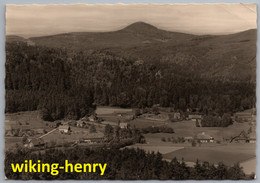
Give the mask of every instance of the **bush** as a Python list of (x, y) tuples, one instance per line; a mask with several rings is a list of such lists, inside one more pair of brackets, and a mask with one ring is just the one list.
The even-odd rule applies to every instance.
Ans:
[(96, 129), (95, 125), (92, 124), (90, 127), (89, 132), (92, 133), (96, 133), (97, 132)]
[(166, 140), (164, 136), (163, 138), (162, 136), (161, 141), (166, 142)]
[(146, 128), (144, 128), (142, 129), (142, 133), (146, 134), (147, 133), (174, 133), (174, 130), (170, 127), (163, 126), (157, 127), (150, 126)]

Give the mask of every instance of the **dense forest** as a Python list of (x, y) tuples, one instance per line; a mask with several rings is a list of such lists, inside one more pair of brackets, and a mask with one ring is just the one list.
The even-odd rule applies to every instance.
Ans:
[[(145, 153), (145, 151), (140, 149), (125, 149), (121, 150), (117, 149), (108, 149), (102, 148), (94, 150), (91, 150), (87, 148), (77, 148), (60, 150), (56, 149), (47, 150), (43, 152), (39, 152), (31, 153), (31, 151), (27, 149), (18, 148), (13, 151), (6, 152), (5, 165), (5, 174), (8, 179), (21, 179), (25, 180), (32, 179), (42, 179), (46, 180), (57, 179), (89, 179), (94, 180), (98, 179), (137, 180), (158, 179), (165, 180), (172, 179), (176, 180), (193, 179), (198, 180), (207, 179), (220, 180), (229, 179), (233, 180), (244, 179), (253, 179), (255, 175), (246, 176), (243, 172), (241, 167), (237, 164), (230, 167), (226, 166), (222, 163), (220, 163), (216, 166), (210, 164), (206, 162), (202, 163), (197, 162), (194, 167), (189, 167), (183, 162), (185, 161), (180, 162), (174, 159), (170, 162), (163, 160), (161, 153)], [(102, 164), (107, 163), (107, 167), (103, 177), (98, 170), (96, 173), (87, 173), (65, 172), (61, 170), (58, 175), (54, 176), (47, 172), (37, 173), (34, 172), (30, 173), (14, 173), (11, 167), (11, 163), (23, 163), (25, 160), (32, 160), (32, 162), (36, 162), (40, 159), (42, 163), (46, 162), (51, 163), (59, 163), (60, 166), (64, 165), (65, 160), (69, 160), (69, 162), (73, 164), (80, 163), (95, 163), (97, 162)]]
[(171, 107), (175, 110), (185, 111), (189, 108), (197, 108), (198, 112), (206, 115), (221, 116), (226, 113), (231, 113), (250, 108), (255, 106), (255, 83), (250, 81), (239, 81), (217, 80), (210, 78), (202, 78), (194, 71), (184, 70), (180, 66), (165, 59), (146, 61), (135, 59), (133, 57), (119, 56), (114, 53), (105, 50), (89, 51), (77, 51), (59, 48), (50, 48), (46, 47), (29, 45), (24, 42), (6, 43), (6, 77), (5, 81), (6, 93), (6, 107), (5, 111), (10, 113), (20, 111), (40, 110), (44, 120), (52, 121), (64, 118), (77, 119), (93, 112), (96, 105), (109, 105), (113, 106), (145, 108), (158, 104), (163, 107)]

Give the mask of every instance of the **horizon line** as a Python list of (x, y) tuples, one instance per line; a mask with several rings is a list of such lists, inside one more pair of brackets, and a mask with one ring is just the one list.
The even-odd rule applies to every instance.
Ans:
[(257, 30), (257, 26), (256, 28), (252, 28), (246, 29), (242, 31), (234, 32), (229, 32), (216, 34), (212, 33), (213, 34), (207, 33), (196, 34), (191, 32), (185, 31), (171, 31), (159, 28), (158, 27), (143, 21), (137, 21), (128, 25), (123, 28), (115, 30), (107, 31), (80, 31), (62, 32), (54, 34), (48, 34), (36, 36), (27, 36), (23, 34), (10, 34), (6, 33), (5, 36), (16, 36), (21, 37), (25, 39), (27, 39), (41, 37), (55, 36), (59, 35), (75, 33), (108, 33), (120, 31), (125, 29), (130, 26), (134, 24), (140, 23), (149, 25), (154, 27), (158, 29), (159, 30), (174, 33), (179, 33), (192, 35), (197, 36), (219, 36), (230, 35), (235, 34), (252, 30)]

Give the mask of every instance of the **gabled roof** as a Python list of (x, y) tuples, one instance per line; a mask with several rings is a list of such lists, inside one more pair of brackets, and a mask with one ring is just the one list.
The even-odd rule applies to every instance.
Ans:
[(65, 130), (69, 130), (70, 127), (67, 125), (62, 125), (58, 127), (60, 128), (58, 129)]
[(86, 122), (84, 121), (81, 120), (77, 121), (77, 124), (84, 124)]
[(198, 139), (203, 140), (208, 140), (213, 138), (209, 135), (207, 134), (206, 134), (203, 132), (197, 135), (197, 137)]

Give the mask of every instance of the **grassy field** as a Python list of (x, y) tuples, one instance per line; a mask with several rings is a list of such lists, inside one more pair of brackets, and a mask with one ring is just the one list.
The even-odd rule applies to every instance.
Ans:
[(12, 148), (16, 146), (16, 144), (20, 145), (21, 147), (22, 143), (22, 137), (5, 137), (5, 148), (6, 150)]
[(54, 132), (48, 135), (43, 137), (44, 142), (49, 142), (54, 141), (58, 144), (60, 143), (73, 142), (78, 141), (83, 138), (92, 137), (99, 137), (103, 136), (103, 128), (101, 127), (96, 127), (97, 131), (97, 133), (89, 133), (89, 129), (79, 128), (75, 127), (71, 127), (72, 132), (71, 133), (70, 135), (66, 134), (61, 134), (58, 129)]
[(104, 115), (116, 113), (127, 113), (132, 112), (132, 109), (131, 108), (127, 108), (111, 107), (104, 106), (100, 106), (98, 107), (97, 107), (96, 111), (97, 115)]
[(135, 119), (131, 121), (130, 120), (130, 124), (129, 122), (130, 126), (135, 126), (137, 128), (145, 128), (151, 126), (159, 126), (166, 125), (166, 127), (169, 123), (170, 122), (160, 121), (152, 120), (140, 118), (136, 118), (138, 119)]
[(175, 157), (180, 160), (181, 160), (183, 157), (185, 161), (192, 162), (196, 162), (197, 159), (201, 161), (207, 161), (211, 163), (217, 164), (218, 162), (222, 162), (227, 165), (232, 165), (235, 163), (242, 162), (255, 157), (256, 156), (254, 150), (255, 148), (253, 144), (242, 144), (244, 145), (238, 144), (240, 145), (234, 144), (228, 144), (230, 145), (226, 145), (214, 147), (186, 147), (182, 149), (165, 154), (162, 156), (166, 159), (172, 159)]
[(133, 145), (125, 147), (128, 148), (137, 148), (145, 150), (147, 152), (160, 152), (161, 154), (165, 154), (175, 151), (185, 148), (183, 147), (178, 147), (171, 145), (170, 146), (165, 144), (163, 145), (143, 144), (135, 144)]
[(14, 121), (22, 123), (22, 125), (29, 124), (30, 128), (33, 129), (43, 129), (50, 130), (48, 126), (46, 126), (46, 122), (41, 119), (38, 111), (25, 111), (27, 112), (10, 113), (5, 114), (5, 119), (10, 121)]

